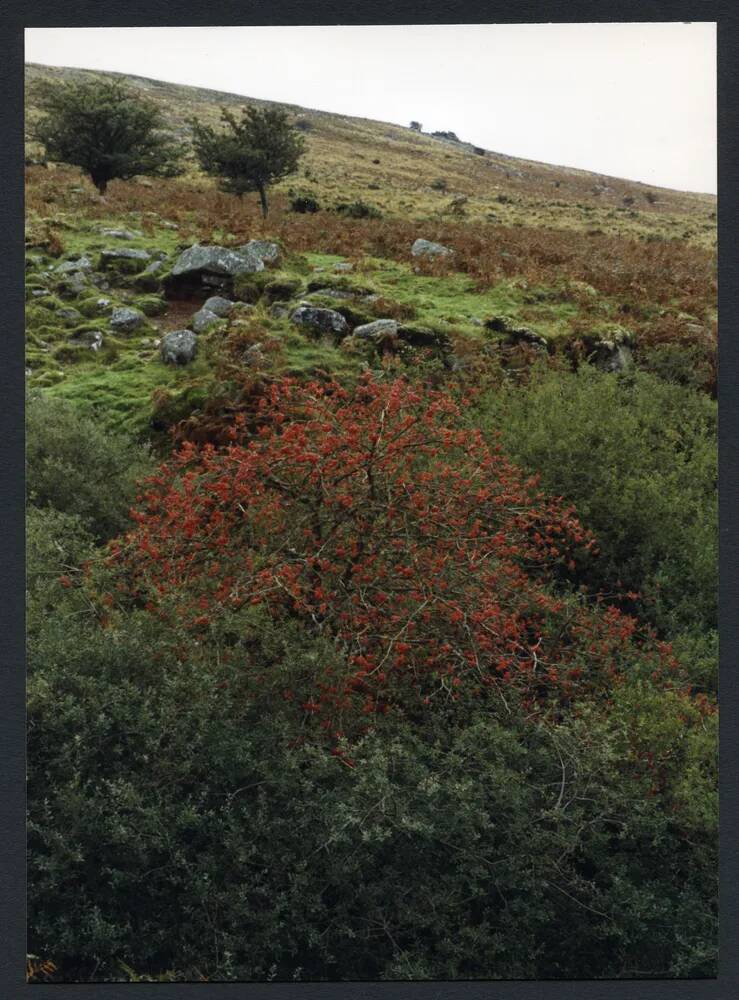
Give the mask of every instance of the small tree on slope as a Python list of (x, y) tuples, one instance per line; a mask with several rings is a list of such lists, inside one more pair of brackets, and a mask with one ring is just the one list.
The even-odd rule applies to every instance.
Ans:
[(221, 111), (221, 118), (226, 127), (226, 131), (220, 131), (193, 120), (192, 125), (195, 150), (203, 171), (220, 179), (220, 189), (242, 197), (245, 192), (259, 192), (262, 214), (266, 218), (268, 211), (267, 187), (295, 171), (300, 158), (304, 151), (304, 140), (288, 119), (286, 112), (278, 109), (258, 109), (253, 106), (242, 109), (241, 121), (224, 107)]
[(121, 83), (94, 80), (87, 82), (58, 84), (43, 81), (36, 86), (35, 96), (44, 114), (32, 129), (33, 137), (43, 144), (50, 159), (78, 166), (89, 175), (101, 194), (105, 193), (109, 180), (128, 179), (136, 175), (173, 176), (182, 172), (180, 163), (185, 150), (161, 129), (164, 124), (160, 111), (154, 103), (137, 95)]

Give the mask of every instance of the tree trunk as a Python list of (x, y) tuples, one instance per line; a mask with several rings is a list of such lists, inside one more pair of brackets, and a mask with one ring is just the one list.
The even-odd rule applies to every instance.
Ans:
[(265, 186), (261, 184), (258, 188), (260, 199), (262, 214), (263, 218), (266, 219), (268, 212), (268, 204)]
[(104, 196), (106, 192), (108, 183), (108, 179), (100, 176), (92, 175), (91, 178), (93, 182), (101, 196)]

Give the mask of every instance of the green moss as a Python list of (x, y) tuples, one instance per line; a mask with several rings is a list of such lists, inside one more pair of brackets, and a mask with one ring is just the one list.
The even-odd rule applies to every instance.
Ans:
[(114, 304), (111, 299), (111, 305), (106, 307), (101, 307), (97, 304), (101, 298), (109, 299), (110, 297), (101, 293), (97, 293), (86, 298), (81, 299), (76, 302), (75, 306), (82, 315), (88, 318), (100, 317), (110, 314)]
[(141, 296), (133, 300), (130, 304), (133, 308), (137, 308), (147, 316), (151, 317), (161, 315), (167, 310), (167, 302), (160, 296), (149, 295), (147, 296)]
[(277, 276), (273, 273), (266, 270), (261, 272), (249, 273), (238, 275), (234, 278), (234, 296), (241, 301), (251, 304), (257, 303), (261, 298), (265, 288), (269, 284), (273, 281), (277, 280)]
[(193, 364), (181, 367), (162, 364), (156, 355), (148, 361), (131, 357), (130, 349), (112, 364), (72, 369), (65, 380), (54, 387), (53, 394), (70, 400), (84, 412), (94, 413), (103, 424), (113, 430), (122, 430), (140, 437), (149, 436), (154, 412), (153, 395), (163, 390), (178, 391), (207, 376), (207, 366), (199, 357)]
[(64, 380), (65, 376), (63, 372), (58, 370), (49, 370), (41, 373), (38, 377), (33, 380), (33, 385), (44, 388), (57, 385)]
[(43, 342), (52, 343), (66, 337), (68, 332), (56, 325), (48, 324), (43, 324), (38, 326), (32, 331), (37, 342)]
[(94, 360), (94, 352), (91, 352), (89, 348), (83, 346), (66, 343), (58, 346), (52, 351), (52, 356), (54, 360), (62, 364), (69, 365), (75, 365), (87, 361)]
[(269, 304), (279, 301), (287, 301), (297, 295), (302, 287), (302, 282), (297, 278), (292, 278), (288, 276), (284, 276), (275, 278), (267, 283), (264, 288), (263, 295), (264, 300)]
[(49, 294), (42, 297), (35, 298), (32, 302), (32, 305), (53, 311), (66, 306), (59, 297), (53, 294)]
[(151, 261), (126, 258), (105, 259), (101, 255), (98, 260), (98, 270), (118, 276), (125, 276), (138, 274), (148, 266)]
[(141, 272), (126, 281), (127, 285), (139, 291), (151, 293), (159, 292), (164, 286), (166, 280), (169, 276), (169, 272), (162, 269), (152, 273)]

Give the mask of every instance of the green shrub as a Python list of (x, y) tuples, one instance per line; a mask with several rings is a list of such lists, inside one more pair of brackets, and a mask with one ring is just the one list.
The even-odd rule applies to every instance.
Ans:
[(83, 564), (94, 556), (93, 539), (79, 516), (47, 508), (28, 506), (26, 516), (26, 586), (28, 597), (27, 633), (32, 637), (51, 613), (61, 618), (62, 606), (69, 603), (69, 584), (81, 578)]
[(317, 660), (338, 655), (331, 643), (287, 628), (278, 635), (255, 616), (233, 648), (208, 635), (195, 644), (140, 612), (102, 628), (82, 614), (47, 616), (29, 647), (29, 951), (53, 957), (64, 979), (118, 979), (122, 962), (149, 976), (173, 969), (214, 979), (557, 978), (715, 975), (715, 717), (704, 716), (681, 697), (634, 684), (616, 692), (610, 719), (588, 710), (554, 728), (526, 721), (521, 706), (495, 698), (475, 713), (442, 706), (417, 721), (391, 720), (353, 747), (349, 764), (300, 739), (300, 728), (288, 725), (280, 688), (310, 674)]
[(581, 519), (597, 536), (601, 552), (593, 582), (608, 589), (620, 580), (623, 588), (643, 594), (640, 610), (667, 632), (676, 634), (685, 628), (715, 628), (717, 609), (717, 491), (716, 403), (705, 395), (643, 373), (619, 380), (586, 366), (577, 375), (540, 371), (527, 387), (510, 387), (485, 398), (479, 418), (486, 428), (500, 431), (505, 449), (518, 463), (540, 475), (543, 488), (574, 503)]
[(369, 218), (378, 219), (382, 217), (382, 213), (375, 207), (359, 200), (349, 203), (340, 203), (335, 206), (334, 211), (338, 214), (346, 217), (358, 219)]
[(135, 496), (135, 482), (151, 468), (147, 449), (135, 444), (122, 434), (112, 434), (102, 429), (94, 419), (80, 415), (71, 404), (61, 400), (53, 400), (35, 391), (28, 396), (26, 406), (26, 437), (27, 489), (30, 502), (37, 507), (52, 507), (62, 512), (79, 516), (87, 529), (98, 539), (108, 538), (123, 529), (128, 522), (128, 511)]
[(714, 361), (712, 351), (680, 343), (664, 343), (648, 348), (644, 348), (639, 351), (639, 363), (646, 370), (665, 381), (695, 389), (700, 389), (711, 383)]
[(291, 211), (300, 214), (312, 214), (320, 211), (321, 207), (317, 197), (312, 193), (296, 193), (291, 196), (289, 204)]

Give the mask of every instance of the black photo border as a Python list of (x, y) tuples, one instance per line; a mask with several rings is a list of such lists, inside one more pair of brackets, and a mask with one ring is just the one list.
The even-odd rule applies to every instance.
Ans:
[[(739, 16), (736, 3), (701, 0), (552, 0), (538, 3), (531, 0), (428, 0), (423, 4), (397, 0), (352, 3), (309, 0), (212, 0), (207, 5), (196, 0), (6, 0), (0, 11), (0, 260), (3, 279), (0, 315), (0, 476), (0, 568), (3, 584), (0, 594), (0, 995), (11, 1000), (31, 993), (35, 1000), (93, 1000), (202, 998), (206, 1000), (414, 1000), (620, 1000), (678, 1000), (739, 997), (739, 683), (736, 676), (739, 647), (739, 283), (736, 233), (739, 223), (737, 210), (739, 130)], [(23, 208), (23, 86), (24, 30), (31, 27), (392, 24), (454, 24), (550, 22), (654, 22), (714, 21), (718, 24), (719, 230), (719, 285), (720, 629), (720, 790), (721, 796), (720, 959), (717, 979), (545, 981), (118, 984), (27, 984), (24, 979), (26, 926), (25, 839), (24, 512)]]

